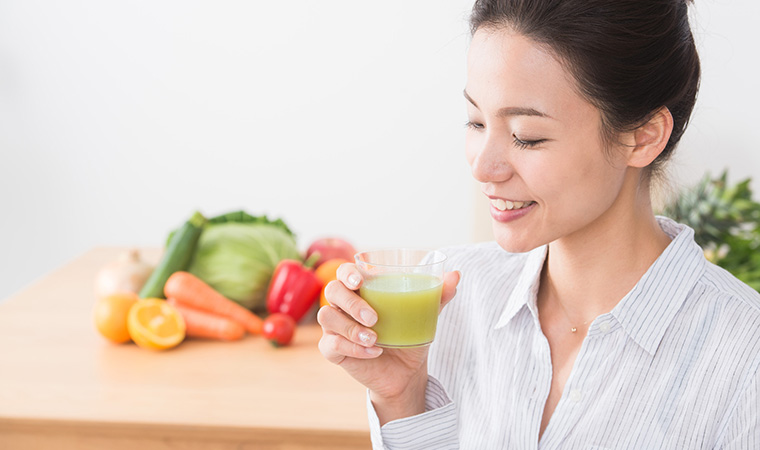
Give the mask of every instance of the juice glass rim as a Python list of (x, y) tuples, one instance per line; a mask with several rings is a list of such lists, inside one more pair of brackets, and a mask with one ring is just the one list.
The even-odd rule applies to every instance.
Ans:
[[(444, 263), (447, 259), (447, 255), (438, 250), (419, 248), (409, 248), (404, 247), (400, 248), (393, 248), (377, 249), (358, 252), (354, 255), (355, 264), (369, 265), (379, 267), (387, 267), (410, 268), (431, 266)], [(426, 263), (408, 264), (399, 264), (377, 263), (366, 260), (360, 259), (360, 255), (387, 253), (390, 252), (403, 252), (416, 253), (433, 254), (434, 260)]]

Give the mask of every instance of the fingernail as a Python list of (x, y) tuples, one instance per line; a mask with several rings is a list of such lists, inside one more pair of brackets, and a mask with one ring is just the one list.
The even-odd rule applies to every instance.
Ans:
[(372, 326), (376, 323), (377, 319), (377, 316), (371, 311), (367, 309), (362, 309), (360, 312), (360, 317), (365, 326)]
[(372, 338), (371, 334), (365, 331), (363, 331), (359, 333), (359, 338), (365, 346), (366, 345), (372, 345)]
[(364, 348), (365, 353), (371, 356), (379, 356), (382, 352), (382, 348), (378, 347), (366, 347), (368, 348)]
[(358, 287), (359, 283), (360, 283), (361, 279), (359, 276), (354, 273), (351, 273), (353, 274), (349, 275), (348, 280), (349, 287), (354, 288)]

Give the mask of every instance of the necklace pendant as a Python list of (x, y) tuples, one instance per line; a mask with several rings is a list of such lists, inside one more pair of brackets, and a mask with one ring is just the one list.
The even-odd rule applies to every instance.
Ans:
[(576, 331), (577, 333), (577, 329), (576, 327), (572, 327), (571, 330), (571, 332), (575, 333)]

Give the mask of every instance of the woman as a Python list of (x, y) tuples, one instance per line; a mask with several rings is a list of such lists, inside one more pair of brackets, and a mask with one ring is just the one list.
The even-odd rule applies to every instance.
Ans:
[(565, 449), (586, 448), (643, 449), (760, 449), (760, 373), (760, 295), (705, 259), (689, 228), (653, 214), (649, 189), (685, 130), (696, 96), (699, 80), (699, 62), (683, 0), (477, 0), (471, 18), (473, 37), (468, 55), (466, 155), (473, 174), (490, 200), (496, 243), (446, 249), (452, 271), (446, 274), (443, 304), (456, 297), (441, 313), (436, 340), (429, 349), (398, 350), (373, 347), (375, 313), (355, 292), (362, 280), (354, 266), (344, 264), (326, 292), (331, 305), (321, 309), (318, 316), (325, 333), (319, 345), (322, 353), (368, 388), (371, 432), (375, 448)]

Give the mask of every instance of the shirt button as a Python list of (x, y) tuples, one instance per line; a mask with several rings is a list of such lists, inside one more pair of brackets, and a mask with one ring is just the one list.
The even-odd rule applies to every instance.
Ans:
[(610, 323), (607, 321), (600, 323), (599, 328), (602, 333), (608, 333), (611, 327)]
[(570, 391), (569, 397), (572, 402), (576, 403), (580, 402), (580, 401), (582, 397), (581, 391), (577, 389), (574, 389)]

